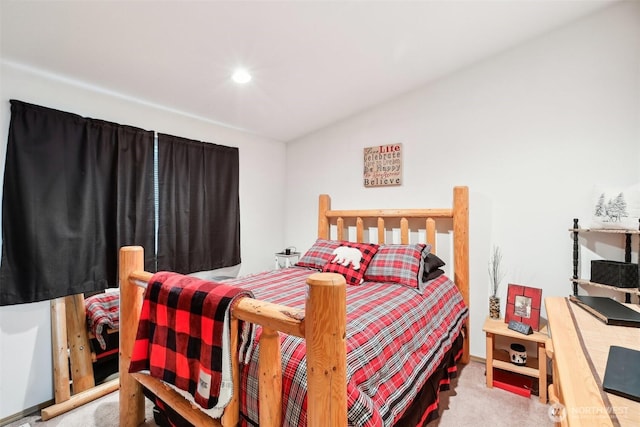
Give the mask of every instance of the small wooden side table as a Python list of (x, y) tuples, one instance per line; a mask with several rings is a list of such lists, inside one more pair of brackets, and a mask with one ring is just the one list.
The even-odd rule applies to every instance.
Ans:
[[(533, 334), (527, 335), (514, 331), (508, 328), (508, 324), (502, 319), (492, 319), (488, 316), (483, 327), (486, 334), (486, 384), (488, 388), (493, 388), (493, 368), (497, 368), (537, 378), (539, 383), (539, 396), (540, 402), (547, 403), (547, 364), (545, 347), (545, 343), (548, 338), (546, 326), (539, 331), (534, 331)], [(533, 342), (537, 343), (537, 357), (527, 357), (526, 366), (519, 366), (512, 363), (509, 360), (508, 354), (501, 352), (495, 352), (495, 336), (503, 336), (520, 343), (527, 342)]]
[(275, 254), (275, 269), (277, 270), (283, 268), (287, 268), (292, 266), (297, 263), (300, 257), (300, 252), (296, 252), (284, 253), (280, 252)]

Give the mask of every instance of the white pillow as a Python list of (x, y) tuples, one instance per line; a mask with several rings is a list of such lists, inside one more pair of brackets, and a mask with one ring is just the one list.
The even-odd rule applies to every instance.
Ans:
[(592, 215), (591, 228), (606, 229), (623, 229), (638, 230), (640, 214), (640, 183), (624, 188), (610, 188), (596, 187), (592, 199)]

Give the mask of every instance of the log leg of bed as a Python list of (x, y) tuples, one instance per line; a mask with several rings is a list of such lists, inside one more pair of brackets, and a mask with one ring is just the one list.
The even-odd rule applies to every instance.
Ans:
[(128, 372), (137, 331), (139, 316), (142, 306), (144, 289), (136, 285), (129, 280), (131, 271), (144, 271), (144, 252), (142, 247), (137, 246), (121, 247), (119, 260), (120, 302), (119, 367), (120, 390), (119, 395), (119, 426), (124, 427), (134, 427), (144, 423), (144, 397), (142, 391), (142, 387)]
[(83, 294), (76, 294), (65, 297), (65, 311), (67, 331), (67, 338), (69, 345), (69, 357), (71, 369), (72, 389), (72, 393), (74, 394), (88, 390), (95, 386), (95, 382), (91, 357), (90, 343), (86, 332), (87, 326)]
[(238, 319), (232, 316), (230, 324), (230, 332), (231, 342), (230, 342), (232, 358), (231, 367), (232, 365), (233, 389), (233, 395), (231, 400), (225, 408), (224, 413), (220, 421), (223, 426), (234, 427), (240, 425), (239, 409), (240, 401), (239, 397), (240, 391), (240, 368), (237, 355), (238, 353), (238, 333), (239, 323)]
[[(454, 189), (453, 212), (454, 244), (454, 281), (460, 290), (465, 303), (468, 308), (470, 303), (469, 284), (469, 237), (468, 233), (469, 225), (469, 210), (468, 187), (464, 186), (456, 186)], [(461, 363), (466, 364), (470, 363), (470, 335), (469, 322), (467, 318), (465, 321), (466, 332), (464, 337), (463, 354), (461, 358)]]
[(346, 348), (346, 283), (343, 276), (335, 273), (315, 273), (307, 278), (308, 294), (306, 302), (304, 327), (307, 346), (307, 369), (308, 383), (307, 406), (309, 427), (324, 427), (328, 426), (343, 427), (347, 425)]
[(66, 322), (66, 307), (64, 298), (57, 298), (50, 301), (51, 311), (51, 320), (54, 376), (54, 395), (56, 404), (69, 400), (71, 396), (69, 384), (70, 377), (69, 368), (69, 363), (68, 344)]
[(259, 342), (259, 400), (260, 404), (259, 411), (259, 416), (260, 426), (271, 427), (279, 427), (282, 423), (282, 377), (281, 358), (280, 339), (278, 331), (263, 326)]

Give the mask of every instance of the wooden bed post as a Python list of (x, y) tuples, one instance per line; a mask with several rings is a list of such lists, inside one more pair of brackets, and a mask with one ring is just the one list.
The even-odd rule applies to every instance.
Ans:
[[(465, 304), (470, 308), (469, 293), (469, 238), (468, 234), (469, 224), (469, 212), (468, 187), (464, 186), (458, 186), (454, 188), (453, 213), (454, 249), (455, 256), (454, 261), (455, 275), (454, 273), (454, 280), (462, 295)], [(470, 352), (469, 337), (470, 333), (469, 324), (469, 317), (465, 322), (466, 327), (463, 351), (461, 362), (468, 365), (470, 359)]]
[(87, 328), (84, 300), (83, 294), (77, 294), (64, 297), (67, 334), (67, 338), (69, 346), (69, 356), (71, 369), (72, 389), (73, 394), (85, 391), (95, 387), (95, 383), (89, 339), (86, 332)]
[(346, 368), (346, 282), (344, 276), (334, 273), (315, 273), (307, 278), (308, 292), (306, 301), (304, 326), (307, 349), (307, 369), (308, 383), (307, 406), (309, 427), (343, 427), (347, 425), (347, 391)]
[(330, 233), (329, 219), (327, 217), (325, 213), (331, 209), (331, 200), (329, 195), (325, 194), (321, 194), (319, 197), (318, 228), (318, 238), (329, 239)]
[(259, 400), (260, 404), (259, 409), (259, 425), (269, 427), (278, 427), (282, 425), (282, 377), (281, 358), (280, 337), (278, 331), (265, 326), (263, 326), (261, 335), (259, 341), (260, 350), (259, 355)]
[(144, 289), (128, 280), (130, 275), (133, 271), (144, 271), (144, 252), (141, 246), (127, 246), (120, 249), (119, 258), (120, 313), (119, 360), (119, 377), (120, 381), (119, 404), (119, 426), (124, 427), (136, 427), (144, 422), (144, 398), (141, 385), (128, 373), (143, 300)]
[[(233, 395), (226, 407), (220, 421), (223, 426), (236, 426), (240, 425), (239, 420), (240, 396), (240, 367), (238, 357), (232, 357), (231, 365), (232, 369), (233, 387)], [(239, 321), (236, 317), (232, 315), (230, 321), (230, 342), (231, 354), (238, 354), (238, 335)]]
[(64, 298), (60, 297), (50, 301), (51, 313), (52, 335), (53, 358), (54, 378), (54, 395), (56, 404), (69, 400), (71, 396), (69, 384), (70, 377), (69, 372), (69, 365), (68, 344), (66, 322), (66, 307)]
[(432, 254), (436, 254), (436, 223), (435, 219), (431, 218), (426, 218), (426, 242), (430, 244), (431, 248), (430, 253)]

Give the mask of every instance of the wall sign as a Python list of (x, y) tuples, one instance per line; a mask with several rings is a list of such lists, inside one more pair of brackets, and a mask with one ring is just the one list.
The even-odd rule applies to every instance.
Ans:
[(368, 147), (364, 147), (364, 172), (363, 181), (365, 187), (395, 186), (402, 184), (402, 144), (396, 144)]

